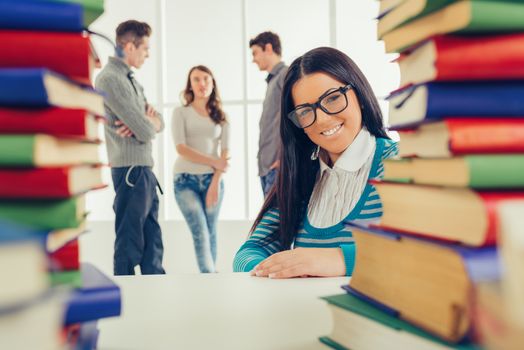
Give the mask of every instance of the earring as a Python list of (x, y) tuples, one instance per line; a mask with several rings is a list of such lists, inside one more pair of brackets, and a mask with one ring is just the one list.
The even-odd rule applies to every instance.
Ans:
[(320, 146), (317, 146), (317, 147), (313, 152), (311, 155), (311, 160), (313, 160), (313, 161), (317, 159), (318, 159), (319, 152), (320, 150)]

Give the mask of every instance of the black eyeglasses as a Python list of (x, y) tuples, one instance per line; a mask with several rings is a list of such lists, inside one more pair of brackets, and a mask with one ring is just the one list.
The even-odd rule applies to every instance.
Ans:
[(338, 114), (347, 108), (348, 104), (347, 91), (354, 88), (352, 84), (347, 85), (333, 90), (328, 90), (320, 97), (316, 103), (310, 104), (302, 104), (297, 107), (286, 116), (299, 128), (303, 129), (309, 127), (316, 121), (317, 115), (316, 111), (318, 107), (325, 113), (331, 115)]

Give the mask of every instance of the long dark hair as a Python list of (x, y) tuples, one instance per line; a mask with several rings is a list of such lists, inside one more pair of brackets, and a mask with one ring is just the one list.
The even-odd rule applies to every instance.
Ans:
[(294, 240), (298, 228), (304, 214), (315, 183), (319, 167), (319, 160), (311, 160), (311, 155), (316, 146), (301, 129), (297, 128), (287, 116), (295, 107), (292, 95), (292, 89), (295, 83), (303, 77), (313, 73), (324, 73), (339, 81), (344, 85), (351, 83), (357, 96), (361, 108), (363, 125), (374, 137), (388, 138), (383, 125), (382, 114), (377, 100), (368, 81), (358, 67), (347, 55), (336, 49), (327, 47), (320, 47), (307, 52), (292, 63), (287, 72), (283, 87), (281, 103), (280, 132), (281, 138), (280, 171), (275, 185), (269, 193), (257, 218), (251, 230), (253, 232), (267, 210), (272, 207), (278, 207), (280, 215), (279, 229), (273, 235), (268, 237), (268, 241), (279, 240), (282, 251), (290, 248)]
[(211, 119), (217, 124), (221, 124), (226, 121), (226, 116), (222, 108), (222, 104), (220, 96), (216, 82), (214, 76), (209, 68), (203, 65), (199, 65), (191, 68), (188, 74), (186, 86), (182, 94), (182, 97), (184, 106), (188, 106), (193, 102), (195, 98), (194, 93), (191, 88), (191, 83), (190, 78), (192, 71), (198, 70), (206, 73), (210, 75), (212, 79), (213, 85), (213, 90), (210, 96), (206, 105), (207, 110)]

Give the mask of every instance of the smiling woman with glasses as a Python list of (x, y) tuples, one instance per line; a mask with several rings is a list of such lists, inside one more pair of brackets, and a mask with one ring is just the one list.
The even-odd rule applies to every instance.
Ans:
[(292, 120), (297, 127), (302, 128), (306, 128), (312, 125), (315, 121), (317, 116), (316, 111), (318, 107), (325, 113), (331, 115), (337, 114), (345, 110), (348, 105), (348, 100), (346, 92), (353, 87), (349, 84), (345, 86), (335, 89), (329, 90), (320, 97), (317, 102), (312, 104), (306, 103), (298, 106), (288, 114), (288, 118)]
[(383, 126), (382, 115), (377, 101), (368, 82), (356, 64), (345, 54), (335, 49), (323, 47), (312, 50), (295, 60), (289, 68), (284, 82), (282, 99), (280, 132), (282, 147), (280, 158), (281, 169), (276, 184), (268, 196), (254, 224), (248, 239), (236, 254), (234, 264), (234, 271), (250, 271), (252, 275), (274, 278), (285, 278), (311, 276), (340, 276), (352, 274), (355, 258), (355, 246), (351, 232), (346, 223), (355, 220), (371, 222), (379, 220), (382, 213), (382, 206), (376, 190), (369, 180), (380, 179), (383, 174), (383, 160), (397, 154), (397, 145), (388, 138)]

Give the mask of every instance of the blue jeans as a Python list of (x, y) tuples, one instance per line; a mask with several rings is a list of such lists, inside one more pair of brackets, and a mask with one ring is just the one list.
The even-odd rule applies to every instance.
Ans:
[(264, 195), (264, 197), (266, 197), (275, 182), (277, 174), (277, 168), (275, 168), (271, 170), (265, 175), (260, 177), (262, 188)]
[(215, 206), (208, 208), (206, 206), (206, 195), (212, 179), (213, 174), (197, 174), (182, 173), (174, 175), (174, 189), (176, 201), (183, 215), (192, 234), (193, 242), (199, 268), (201, 273), (208, 273), (217, 272), (215, 267), (217, 251), (217, 233), (216, 229), (219, 211), (223, 196), (224, 189), (222, 180), (219, 187), (218, 200)]
[(113, 184), (116, 194), (113, 206), (115, 214), (115, 226), (116, 236), (114, 248), (114, 275), (134, 275), (134, 269), (136, 265), (140, 266), (142, 274), (164, 274), (165, 272), (162, 266), (163, 252), (162, 234), (158, 221), (158, 215), (159, 199), (156, 191), (158, 182), (150, 167), (141, 166), (111, 168)]

